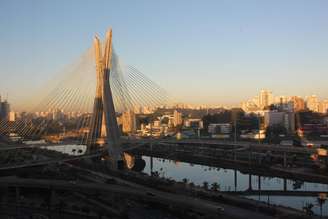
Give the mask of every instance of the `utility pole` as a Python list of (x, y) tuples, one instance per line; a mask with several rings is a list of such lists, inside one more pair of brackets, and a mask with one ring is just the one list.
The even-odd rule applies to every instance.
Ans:
[(258, 113), (258, 127), (259, 131), (258, 136), (258, 144), (262, 143), (261, 142), (261, 128), (260, 117), (260, 113)]
[(237, 118), (235, 115), (234, 124), (234, 142), (233, 151), (234, 161), (236, 161), (236, 150), (237, 136)]
[(152, 125), (152, 121), (150, 121), (150, 139), (151, 137), (150, 148), (151, 152), (150, 159), (150, 170), (151, 168), (150, 172), (150, 175), (153, 176), (153, 158), (152, 154), (153, 144), (153, 134)]
[(198, 127), (197, 131), (198, 139), (200, 139), (200, 128)]
[(234, 142), (236, 145), (237, 139), (237, 119), (235, 116), (234, 123)]

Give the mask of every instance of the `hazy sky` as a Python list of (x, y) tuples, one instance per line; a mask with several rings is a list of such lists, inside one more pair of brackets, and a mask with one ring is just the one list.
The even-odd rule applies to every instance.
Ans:
[(211, 1), (207, 0), (138, 0), (132, 1), (54, 0), (0, 0), (0, 91), (3, 95), (8, 92), (13, 99), (49, 79), (68, 64), (75, 60), (90, 47), (95, 33), (102, 35), (110, 25), (113, 29), (115, 49), (125, 63), (133, 65), (160, 85), (180, 101), (196, 103), (235, 103), (253, 96), (262, 88), (271, 89), (274, 94), (299, 95), (317, 94), (322, 98), (328, 97), (328, 1), (310, 0), (284, 0), (278, 1), (260, 0), (256, 1), (244, 0)]

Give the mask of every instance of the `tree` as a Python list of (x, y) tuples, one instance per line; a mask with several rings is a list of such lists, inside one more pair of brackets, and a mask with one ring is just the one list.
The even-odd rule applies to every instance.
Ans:
[(187, 178), (183, 178), (182, 181), (185, 185), (187, 185), (189, 180)]
[(238, 127), (238, 131), (243, 130), (253, 130), (258, 129), (259, 124), (258, 123), (258, 116), (256, 114), (252, 113), (248, 115), (244, 115), (238, 118), (237, 127)]
[(220, 190), (220, 186), (217, 182), (213, 182), (215, 183), (212, 183), (211, 188), (213, 191), (217, 191)]
[(231, 121), (231, 111), (225, 110), (225, 111), (218, 113), (212, 114), (208, 114), (202, 117), (204, 128), (206, 130), (208, 130), (208, 125), (212, 123), (230, 123)]

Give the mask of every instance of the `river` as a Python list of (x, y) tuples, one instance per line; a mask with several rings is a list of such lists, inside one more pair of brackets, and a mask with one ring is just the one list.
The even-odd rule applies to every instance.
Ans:
[[(159, 158), (152, 158), (153, 162), (153, 172), (157, 171), (161, 177), (171, 178), (177, 181), (181, 181), (188, 178), (188, 182), (192, 182), (196, 185), (202, 185), (206, 181), (210, 187), (212, 183), (218, 183), (220, 191), (245, 191), (250, 187), (256, 191), (259, 187), (259, 181), (261, 190), (283, 190), (285, 187), (287, 191), (324, 191), (328, 193), (328, 185), (326, 184), (296, 181), (287, 179), (287, 180), (277, 177), (266, 177), (246, 174), (236, 170), (230, 169), (226, 169), (182, 162)], [(247, 196), (245, 197), (273, 204), (277, 204), (302, 210), (302, 209), (307, 203), (311, 203), (315, 206), (311, 209), (317, 214), (320, 214), (320, 208), (317, 199), (318, 196), (311, 197), (307, 196), (278, 196), (258, 195)], [(143, 172), (147, 174), (151, 174), (151, 157), (145, 156), (141, 156), (146, 163), (146, 165)], [(328, 201), (322, 205), (323, 215), (328, 215)]]
[[(148, 156), (142, 156), (142, 158), (145, 162), (147, 166), (141, 171), (149, 175), (152, 172), (158, 172), (161, 177), (170, 178), (179, 181), (186, 179), (196, 185), (203, 185), (204, 181), (208, 183), (209, 187), (214, 183), (218, 183), (220, 191), (245, 191), (251, 187), (254, 190), (258, 190), (260, 181), (260, 190), (282, 190), (286, 189), (286, 191), (315, 191), (328, 192), (328, 185), (326, 184), (296, 181), (277, 177), (266, 177), (246, 174), (234, 169), (227, 169), (201, 165), (183, 162), (160, 158), (152, 158)], [(317, 200), (318, 196), (276, 196), (260, 195), (246, 196), (245, 197), (265, 202), (294, 208), (302, 210), (302, 209), (307, 203), (311, 203), (315, 206), (312, 209), (315, 214), (320, 214), (320, 208)], [(59, 151), (76, 156), (84, 154), (86, 150), (86, 146), (82, 145), (64, 145), (62, 146), (48, 146), (47, 149)], [(328, 200), (322, 205), (323, 215), (328, 216)], [(153, 164), (151, 165), (151, 158)]]

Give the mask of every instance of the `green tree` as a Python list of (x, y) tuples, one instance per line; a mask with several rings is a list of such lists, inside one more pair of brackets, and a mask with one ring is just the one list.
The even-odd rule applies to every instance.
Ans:
[(213, 182), (215, 183), (212, 183), (211, 188), (213, 191), (217, 191), (220, 190), (220, 186), (217, 182)]
[(182, 181), (185, 185), (187, 185), (189, 180), (187, 178), (183, 178)]
[(206, 190), (208, 190), (209, 184), (207, 181), (204, 181), (203, 184), (203, 188)]

